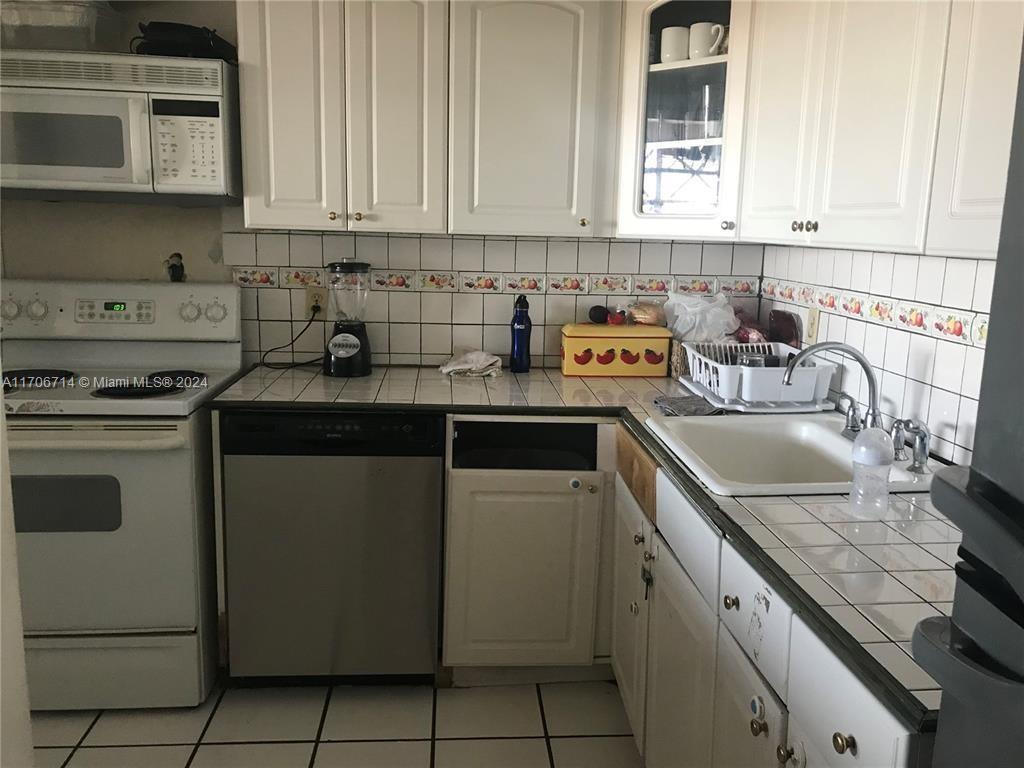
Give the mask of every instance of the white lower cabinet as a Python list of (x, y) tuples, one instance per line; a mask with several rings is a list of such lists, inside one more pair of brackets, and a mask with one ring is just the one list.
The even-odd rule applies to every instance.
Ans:
[(647, 663), (645, 768), (705, 768), (711, 764), (713, 704), (719, 620), (659, 534), (655, 534), (653, 548), (655, 568), (651, 592)]
[(644, 552), (649, 553), (653, 536), (653, 527), (621, 477), (617, 473), (615, 483), (614, 582), (612, 628), (612, 665), (622, 699), (639, 751), (643, 754), (648, 648), (648, 626), (650, 593), (643, 577), (645, 571), (649, 572), (650, 560), (644, 560)]
[(918, 753), (928, 753), (922, 740), (932, 738), (910, 733), (800, 618), (794, 616), (791, 635), (789, 692), (787, 700), (793, 719), (800, 726), (788, 743), (797, 758), (803, 750), (807, 768), (831, 767), (906, 768), (919, 765)]
[(723, 624), (718, 631), (718, 658), (714, 697), (713, 757), (710, 764), (715, 768), (778, 768), (777, 748), (785, 743), (788, 715), (785, 706), (761, 676)]
[(453, 470), (449, 472), (446, 536), (445, 590), (443, 661), (446, 666), (517, 666), (587, 664), (593, 663), (596, 593), (603, 472)]

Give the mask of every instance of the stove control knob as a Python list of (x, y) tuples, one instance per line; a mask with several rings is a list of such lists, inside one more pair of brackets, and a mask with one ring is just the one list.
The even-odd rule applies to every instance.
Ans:
[(186, 322), (195, 322), (202, 316), (202, 307), (198, 304), (192, 301), (188, 301), (181, 304), (179, 308), (179, 314), (182, 320)]
[(34, 299), (26, 305), (26, 315), (32, 320), (38, 321), (44, 319), (48, 313), (48, 305), (43, 301), (39, 299)]
[(223, 304), (219, 302), (214, 302), (207, 305), (205, 309), (205, 317), (210, 321), (214, 323), (218, 323), (224, 320), (227, 314), (227, 307)]
[(20, 314), (21, 308), (17, 301), (9, 298), (7, 299), (3, 299), (0, 303), (0, 315), (5, 320), (11, 321), (17, 318)]

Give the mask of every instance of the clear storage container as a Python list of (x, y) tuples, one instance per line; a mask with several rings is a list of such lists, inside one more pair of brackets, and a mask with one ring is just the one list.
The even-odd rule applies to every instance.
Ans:
[(100, 51), (117, 51), (121, 29), (121, 17), (108, 3), (91, 0), (5, 0), (0, 6), (0, 27), (3, 47), (15, 49)]

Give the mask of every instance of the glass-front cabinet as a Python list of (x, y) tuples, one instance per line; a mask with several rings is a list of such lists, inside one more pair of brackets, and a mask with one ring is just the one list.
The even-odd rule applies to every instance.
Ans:
[(622, 111), (617, 228), (618, 236), (635, 236), (731, 240), (736, 238), (740, 164), (751, 4), (740, 0), (626, 0), (624, 25)]

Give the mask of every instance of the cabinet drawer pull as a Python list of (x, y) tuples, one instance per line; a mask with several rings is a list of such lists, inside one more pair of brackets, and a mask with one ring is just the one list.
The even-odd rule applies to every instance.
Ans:
[(723, 603), (724, 607), (728, 610), (736, 609), (738, 612), (740, 603), (739, 598), (729, 595), (725, 595), (723, 598)]
[(334, 211), (330, 211), (328, 214), (328, 219), (332, 221), (336, 220), (337, 218), (337, 213)]
[(721, 229), (724, 230), (728, 230), (729, 228), (729, 222), (724, 220), (721, 223)]
[(815, 223), (811, 220), (807, 220), (805, 225), (806, 231), (810, 232), (811, 231), (814, 224)]
[(813, 225), (813, 226), (809, 227), (813, 232), (817, 232), (819, 228), (819, 222), (814, 220)]
[(638, 546), (645, 542), (645, 537), (640, 533), (636, 533), (633, 537), (634, 544)]
[(754, 718), (750, 722), (750, 729), (752, 736), (756, 737), (763, 734), (767, 734), (768, 730), (767, 722)]
[(832, 736), (832, 744), (836, 753), (841, 754), (848, 752), (855, 755), (857, 748), (857, 743), (855, 737), (850, 734), (845, 735), (839, 732), (835, 732)]
[(585, 217), (581, 217), (579, 220), (579, 226), (584, 228), (590, 225), (589, 219)]
[(655, 555), (649, 551), (645, 551), (643, 555), (643, 559), (647, 562), (651, 561), (655, 559)]
[(793, 232), (796, 232), (801, 227), (800, 223), (795, 220), (791, 222), (791, 228)]
[(363, 220), (365, 215), (361, 212), (356, 211), (353, 215), (353, 219), (358, 222)]
[(776, 750), (776, 757), (778, 762), (785, 765), (794, 755), (794, 748), (788, 748), (783, 745), (779, 745)]
[(633, 600), (629, 607), (630, 613), (634, 615), (638, 615), (639, 611), (639, 606), (637, 602)]

